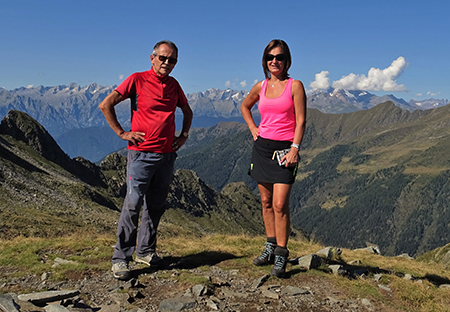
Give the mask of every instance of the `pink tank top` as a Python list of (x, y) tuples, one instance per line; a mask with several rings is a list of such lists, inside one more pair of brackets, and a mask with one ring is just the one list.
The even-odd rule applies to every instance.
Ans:
[(280, 96), (276, 98), (268, 98), (265, 96), (267, 87), (267, 79), (263, 81), (261, 88), (258, 108), (261, 115), (261, 121), (259, 125), (259, 136), (263, 138), (280, 141), (293, 141), (295, 130), (295, 112), (294, 103), (291, 92), (293, 79), (289, 78), (284, 90)]

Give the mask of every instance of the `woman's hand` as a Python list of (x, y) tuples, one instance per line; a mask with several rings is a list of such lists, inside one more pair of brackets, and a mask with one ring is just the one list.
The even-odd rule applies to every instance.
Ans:
[(250, 130), (254, 140), (255, 141), (257, 140), (259, 132), (259, 128), (257, 127), (255, 127)]
[(286, 161), (285, 167), (295, 167), (297, 164), (299, 160), (298, 151), (298, 149), (294, 147), (291, 147), (291, 149), (289, 153), (282, 157), (284, 158), (281, 159), (282, 163), (285, 159)]

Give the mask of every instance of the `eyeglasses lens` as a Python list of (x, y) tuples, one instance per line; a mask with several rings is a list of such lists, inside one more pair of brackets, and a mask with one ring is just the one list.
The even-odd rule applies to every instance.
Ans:
[(267, 54), (266, 59), (268, 60), (266, 61), (271, 61), (275, 58), (277, 61), (281, 62), (285, 60), (285, 58), (284, 54), (276, 54), (278, 55)]
[(161, 62), (164, 63), (165, 63), (167, 59), (168, 61), (168, 63), (171, 64), (175, 64), (177, 63), (177, 59), (175, 58), (168, 57), (160, 55), (158, 57)]

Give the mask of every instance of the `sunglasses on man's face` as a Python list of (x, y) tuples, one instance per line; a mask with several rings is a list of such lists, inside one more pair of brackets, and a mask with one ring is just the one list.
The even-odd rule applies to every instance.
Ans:
[(266, 55), (266, 59), (267, 61), (271, 61), (275, 58), (277, 61), (281, 62), (285, 60), (285, 55), (283, 54), (271, 55), (273, 54), (268, 54)]
[(177, 63), (177, 59), (175, 58), (159, 55), (157, 55), (157, 56), (162, 63), (165, 63), (167, 59), (169, 64), (175, 64)]

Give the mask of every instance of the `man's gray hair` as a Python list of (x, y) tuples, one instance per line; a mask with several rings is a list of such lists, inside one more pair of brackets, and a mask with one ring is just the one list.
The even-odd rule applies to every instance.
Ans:
[(178, 57), (178, 49), (176, 45), (172, 42), (167, 40), (163, 40), (157, 43), (156, 44), (153, 49), (152, 55), (156, 56), (157, 54), (158, 56), (159, 48), (162, 44), (168, 45), (171, 49), (175, 51)]

